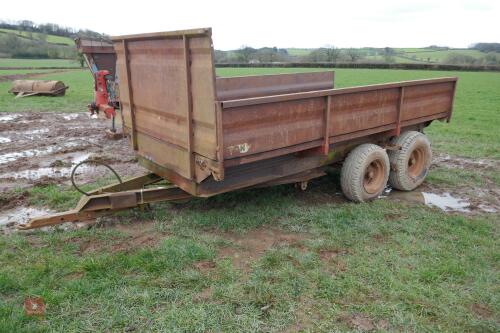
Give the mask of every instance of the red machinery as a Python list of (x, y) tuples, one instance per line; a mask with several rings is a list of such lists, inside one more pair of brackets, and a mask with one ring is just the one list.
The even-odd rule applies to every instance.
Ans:
[(110, 72), (107, 70), (100, 70), (94, 73), (94, 101), (87, 106), (92, 115), (97, 114), (102, 111), (108, 119), (113, 119), (116, 115), (115, 109), (117, 106), (114, 99), (110, 99), (110, 93), (111, 89), (109, 88), (111, 76)]
[(92, 115), (96, 115), (102, 112), (106, 118), (112, 120), (112, 125), (111, 130), (112, 138), (118, 138), (121, 136), (116, 133), (115, 120), (119, 108), (118, 85), (115, 75), (116, 59), (116, 54), (110, 41), (102, 40), (95, 40), (87, 38), (76, 38), (75, 42), (79, 52), (81, 53), (93, 76), (94, 82), (94, 101), (87, 107)]

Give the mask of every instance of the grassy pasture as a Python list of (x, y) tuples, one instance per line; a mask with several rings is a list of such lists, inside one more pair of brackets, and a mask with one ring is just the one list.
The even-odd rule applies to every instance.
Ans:
[(28, 74), (41, 73), (53, 71), (50, 69), (14, 69), (12, 70), (0, 70), (0, 76), (4, 76), (20, 74), (25, 75), (23, 74)]
[[(441, 63), (450, 55), (454, 54), (467, 55), (476, 58), (481, 58), (486, 54), (477, 50), (469, 49), (460, 49), (438, 50), (427, 48), (396, 48), (395, 51), (394, 59), (396, 63), (426, 63), (430, 61), (432, 63)], [(308, 55), (311, 51), (311, 49), (295, 48), (288, 48), (287, 50), (290, 55), (295, 56), (303, 56)], [(368, 55), (365, 59), (375, 61), (384, 61), (384, 57), (381, 55)], [(411, 59), (414, 55), (417, 59)]]
[[(335, 201), (335, 193), (339, 191), (338, 173), (334, 172), (312, 184), (307, 192), (299, 192), (288, 186), (237, 192), (182, 204), (158, 204), (150, 211), (124, 212), (107, 220), (126, 226), (122, 229), (106, 227), (64, 232), (35, 232), (29, 235), (0, 236), (0, 332), (158, 331), (191, 332), (247, 331), (283, 332), (384, 331), (497, 332), (500, 328), (498, 214), (471, 216), (444, 213), (436, 209), (389, 200), (378, 200), (364, 205)], [(336, 87), (445, 76), (459, 76), (459, 81), (452, 124), (435, 123), (427, 130), (436, 151), (474, 158), (500, 158), (497, 130), (500, 125), (500, 75), (493, 73), (337, 69)], [(62, 80), (71, 87), (64, 98), (36, 97), (16, 100), (6, 94), (7, 83), (0, 83), (0, 111), (83, 111), (92, 97), (91, 77), (87, 70), (53, 74), (46, 78)], [(63, 187), (53, 185), (34, 188), (26, 193), (32, 204), (59, 209), (71, 207), (78, 198), (78, 194)], [(438, 170), (432, 172), (429, 182), (448, 182), (458, 186), (479, 186), (489, 174), (477, 176), (474, 170)], [(26, 296), (41, 296), (48, 305), (44, 319), (23, 316), (22, 303)], [(216, 74), (226, 76), (307, 71), (312, 69), (220, 68)], [(275, 230), (273, 238), (262, 255), (254, 254), (255, 246), (244, 238), (266, 239), (266, 230)]]
[(38, 67), (76, 67), (80, 65), (75, 60), (67, 59), (24, 59), (4, 58), (0, 58), (0, 67)]
[[(87, 104), (91, 102), (93, 98), (93, 90), (92, 77), (89, 71), (83, 69), (81, 70), (71, 70), (64, 72), (49, 74), (45, 76), (39, 76), (35, 79), (46, 80), (60, 80), (70, 87), (66, 92), (66, 96), (62, 97), (38, 96), (15, 99), (13, 95), (8, 93), (11, 86), (11, 82), (0, 82), (0, 112), (27, 111), (46, 111), (77, 112), (87, 110)], [(35, 70), (35, 72), (40, 72), (40, 70)]]
[[(62, 44), (72, 46), (74, 45), (74, 41), (70, 38), (62, 36), (52, 35), (48, 34), (50, 35), (47, 35), (47, 42), (55, 44)], [(27, 31), (23, 31), (8, 29), (0, 29), (0, 32), (8, 33), (12, 33), (23, 37), (29, 37), (29, 33)], [(33, 39), (36, 39), (39, 33), (33, 32), (31, 36), (32, 36)]]

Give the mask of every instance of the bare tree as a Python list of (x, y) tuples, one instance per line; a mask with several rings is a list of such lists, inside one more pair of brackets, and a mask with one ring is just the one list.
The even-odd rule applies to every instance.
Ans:
[(236, 51), (241, 61), (246, 63), (249, 62), (250, 58), (251, 55), (257, 51), (251, 47), (243, 45), (240, 49)]
[(340, 55), (340, 50), (333, 45), (326, 45), (324, 49), (325, 54), (327, 63), (328, 62), (337, 62), (338, 59)]
[(350, 48), (348, 49), (346, 49), (346, 54), (349, 58), (351, 62), (356, 62), (357, 60), (361, 58), (361, 54), (359, 50), (358, 49)]
[(385, 47), (384, 50), (384, 59), (386, 63), (391, 63), (395, 62), (394, 56), (396, 52), (395, 51), (395, 50), (389, 47)]

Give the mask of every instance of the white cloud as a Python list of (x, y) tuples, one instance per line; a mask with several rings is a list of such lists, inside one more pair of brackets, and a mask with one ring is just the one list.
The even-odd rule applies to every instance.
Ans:
[(247, 1), (228, 0), (212, 1), (193, 0), (189, 1), (118, 1), (106, 0), (66, 1), (56, 0), (52, 1), (24, 0), (22, 6), (12, 1), (6, 1), (1, 5), (0, 19), (27, 19), (39, 23), (50, 22), (72, 27), (89, 29), (114, 35), (213, 26), (215, 47), (221, 49), (234, 49), (244, 44), (256, 47), (268, 46), (289, 47), (317, 47), (328, 44), (344, 47), (359, 47), (363, 46), (420, 47), (433, 44), (457, 47), (465, 47), (474, 42), (499, 42), (500, 1), (444, 0), (399, 1), (393, 0), (330, 1), (312, 0), (304, 2), (259, 0)]

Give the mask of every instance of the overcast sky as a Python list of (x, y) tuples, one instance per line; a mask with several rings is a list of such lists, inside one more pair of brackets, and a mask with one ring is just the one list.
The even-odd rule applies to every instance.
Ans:
[(324, 1), (320, 0), (298, 1), (249, 0), (245, 1), (232, 0), (226, 1), (208, 0), (140, 1), (85, 0), (81, 1), (3, 0), (0, 9), (0, 19), (9, 20), (27, 19), (39, 23), (49, 22), (76, 28), (85, 28), (112, 35), (175, 30), (190, 28), (212, 27), (215, 48), (224, 50), (238, 48), (244, 45), (259, 47), (267, 46), (312, 48), (327, 45), (342, 47), (361, 47), (365, 46), (382, 47), (422, 47), (434, 44), (455, 47), (466, 47), (475, 42), (500, 42), (500, 0), (378, 0)]

